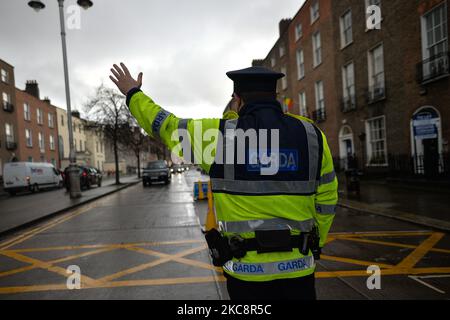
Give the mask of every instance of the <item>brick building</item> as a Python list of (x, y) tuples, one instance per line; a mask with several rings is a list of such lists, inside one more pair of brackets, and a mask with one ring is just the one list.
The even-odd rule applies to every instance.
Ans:
[(17, 114), (15, 91), (15, 86), (14, 67), (0, 59), (0, 95), (2, 100), (0, 112), (0, 179), (3, 174), (3, 167), (5, 163), (15, 160), (17, 156), (17, 123), (16, 112)]
[[(376, 1), (342, 0), (333, 2), (334, 29), (339, 31), (335, 49), (337, 91), (342, 110), (338, 113), (339, 129), (339, 158), (344, 159), (350, 154), (356, 154), (360, 168), (367, 168), (371, 171), (378, 171), (401, 174), (409, 173), (435, 175), (449, 170), (448, 153), (448, 144), (450, 137), (450, 111), (448, 107), (450, 103), (449, 68), (448, 21), (449, 8), (446, 1), (439, 0), (417, 1)], [(381, 19), (380, 29), (368, 30), (366, 24), (367, 17), (366, 13), (367, 5), (376, 4), (381, 10)]]
[(292, 19), (284, 19), (279, 23), (280, 37), (264, 60), (255, 60), (253, 64), (262, 65), (273, 70), (285, 73), (287, 77), (280, 81), (278, 89), (279, 99), (287, 111), (309, 117), (315, 120), (318, 125), (327, 135), (329, 145), (334, 156), (338, 154), (337, 126), (336, 115), (338, 108), (334, 71), (335, 67), (334, 53), (335, 33), (333, 29), (333, 18), (331, 8), (331, 0), (307, 0)]
[(17, 157), (19, 161), (42, 162), (47, 162), (57, 166), (59, 162), (58, 141), (58, 132), (56, 116), (56, 107), (51, 104), (48, 98), (41, 100), (39, 94), (39, 89), (37, 81), (27, 81), (25, 90), (15, 89), (16, 100), (17, 104), (16, 112), (17, 126), (17, 138), (18, 144)]
[[(287, 97), (293, 101), (290, 111), (312, 118), (325, 133), (338, 166), (347, 168), (349, 155), (356, 159), (360, 169), (386, 174), (435, 176), (450, 172), (449, 150), (450, 130), (450, 88), (449, 84), (450, 64), (448, 33), (448, 23), (449, 7), (446, 0), (391, 1), (375, 0), (307, 0), (293, 18), (280, 22), (280, 37), (264, 60), (255, 60), (253, 64), (262, 65), (288, 74), (286, 80), (279, 89), (281, 102)], [(280, 55), (286, 43), (288, 48), (287, 55)], [(380, 13), (380, 19), (375, 18)]]

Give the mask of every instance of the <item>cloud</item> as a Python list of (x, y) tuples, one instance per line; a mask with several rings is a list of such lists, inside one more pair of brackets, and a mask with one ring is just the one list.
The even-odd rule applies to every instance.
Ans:
[[(87, 11), (81, 10), (81, 29), (67, 31), (67, 37), (71, 87), (72, 105), (81, 109), (82, 105), (101, 83), (112, 86), (108, 76), (111, 63), (125, 61), (133, 73), (144, 72), (144, 91), (164, 107), (182, 117), (198, 118), (203, 117), (219, 117), (231, 94), (232, 84), (224, 73), (230, 70), (248, 67), (253, 58), (264, 58), (278, 37), (278, 23), (280, 19), (293, 16), (302, 4), (303, 0), (253, 0), (249, 1), (231, 0), (224, 1), (214, 0), (152, 0), (94, 0), (94, 6)], [(49, 96), (54, 104), (65, 107), (65, 99), (57, 2), (50, 0), (44, 1), (48, 7), (38, 14), (26, 6), (26, 1), (2, 1), (0, 3), (0, 29), (8, 31), (0, 33), (0, 58), (15, 66), (16, 86), (22, 89), (26, 80), (35, 79), (39, 82), (42, 96)], [(75, 5), (75, 0), (67, 0), (65, 5)]]

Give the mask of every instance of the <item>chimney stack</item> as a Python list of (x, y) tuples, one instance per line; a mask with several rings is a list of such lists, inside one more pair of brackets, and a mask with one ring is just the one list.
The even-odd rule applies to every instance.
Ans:
[(36, 80), (28, 80), (26, 83), (26, 85), (25, 92), (37, 98), (38, 99), (40, 99), (39, 90), (38, 84)]
[(80, 119), (80, 112), (76, 110), (75, 110), (71, 112), (72, 117), (76, 117), (76, 118)]
[(281, 37), (288, 28), (290, 23), (291, 23), (292, 19), (282, 19), (279, 23), (279, 36)]
[(252, 62), (252, 66), (255, 67), (262, 67), (264, 64), (264, 60), (262, 59), (254, 59)]
[(49, 104), (51, 104), (51, 99), (50, 101), (49, 97), (44, 97), (43, 101)]

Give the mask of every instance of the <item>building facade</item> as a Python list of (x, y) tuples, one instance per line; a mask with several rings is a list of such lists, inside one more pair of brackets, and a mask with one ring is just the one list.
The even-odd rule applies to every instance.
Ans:
[[(86, 121), (80, 117), (80, 113), (77, 111), (72, 111), (72, 122), (73, 140), (77, 163), (83, 165), (88, 164), (88, 159), (90, 162), (91, 154), (87, 147), (87, 137), (85, 129)], [(59, 144), (60, 168), (64, 169), (69, 166), (70, 162), (69, 157), (70, 150), (67, 111), (57, 107), (57, 119), (59, 131), (58, 144)]]
[(307, 0), (296, 14), (293, 19), (285, 19), (279, 22), (280, 37), (265, 59), (253, 61), (253, 65), (262, 65), (275, 71), (281, 72), (287, 75), (278, 83), (278, 97), (283, 106), (284, 110), (312, 118), (327, 135), (329, 145), (333, 155), (337, 155), (338, 151), (336, 111), (337, 107), (336, 84), (334, 74), (335, 65), (334, 50), (335, 36), (333, 28), (333, 17), (331, 9), (331, 0)]
[(14, 67), (0, 59), (0, 93), (2, 101), (0, 113), (0, 179), (3, 174), (3, 167), (5, 163), (17, 160), (18, 137), (17, 132), (17, 116), (16, 118), (17, 108), (15, 90), (15, 86)]
[[(254, 60), (254, 65), (262, 65), (287, 74), (286, 81), (279, 86), (280, 99), (287, 106), (286, 110), (312, 118), (325, 133), (338, 168), (348, 169), (350, 162), (367, 172), (404, 176), (411, 175), (440, 176), (450, 174), (449, 144), (450, 136), (450, 62), (448, 34), (449, 5), (447, 0), (392, 1), (380, 0), (307, 0), (293, 18), (280, 23), (280, 37), (264, 60)], [(282, 55), (281, 44), (287, 44), (287, 55)]]
[(94, 123), (86, 121), (84, 127), (86, 134), (86, 150), (89, 155), (86, 160), (86, 164), (94, 167), (103, 172), (106, 159), (105, 154), (105, 139), (104, 134), (101, 127), (100, 127)]
[[(338, 116), (339, 124), (339, 157), (344, 166), (349, 155), (354, 155), (358, 160), (360, 168), (402, 175), (413, 174), (436, 176), (449, 170), (450, 111), (448, 107), (450, 103), (448, 23), (449, 8), (447, 2), (431, 0), (425, 1), (372, 1), (345, 0), (333, 2), (333, 10), (335, 14), (334, 29), (339, 31), (339, 39), (336, 43), (336, 81), (339, 87), (338, 96), (341, 106)], [(380, 9), (381, 19), (374, 29), (368, 28), (367, 22), (370, 5), (376, 5)]]
[(17, 155), (18, 161), (39, 162), (46, 162), (51, 163), (57, 168), (59, 161), (58, 130), (56, 119), (56, 107), (51, 104), (48, 98), (41, 100), (39, 94), (39, 89), (37, 81), (27, 81), (25, 90), (15, 89), (17, 108), (16, 116), (17, 120), (17, 138), (18, 144)]

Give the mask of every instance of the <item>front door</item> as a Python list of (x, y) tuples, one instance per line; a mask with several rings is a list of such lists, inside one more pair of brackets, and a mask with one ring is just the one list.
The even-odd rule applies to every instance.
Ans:
[(438, 139), (422, 139), (423, 144), (424, 154), (424, 169), (426, 177), (436, 177), (439, 172), (439, 156), (438, 143)]

